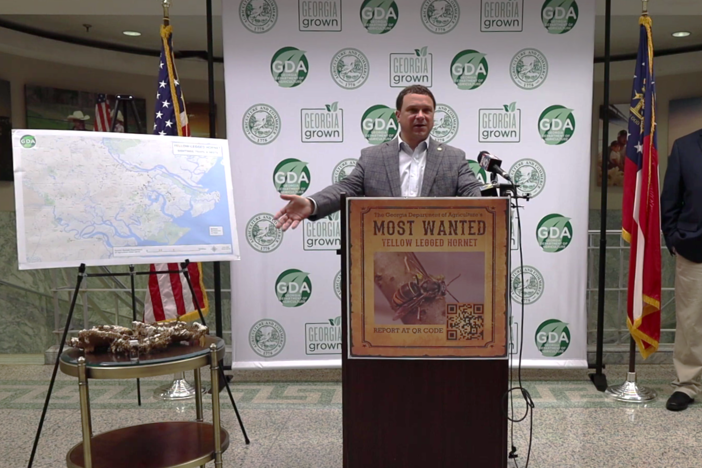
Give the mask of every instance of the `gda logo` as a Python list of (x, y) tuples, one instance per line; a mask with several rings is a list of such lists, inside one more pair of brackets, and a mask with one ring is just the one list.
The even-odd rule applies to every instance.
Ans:
[(458, 23), (460, 16), (460, 9), (457, 0), (425, 0), (422, 5), (421, 10), (421, 18), (424, 25), (428, 30), (436, 34), (444, 34), (453, 30)]
[(293, 195), (302, 195), (308, 189), (311, 179), (311, 175), (306, 163), (296, 159), (291, 159), (282, 160), (275, 168), (273, 178), (274, 185), (277, 191), (282, 194)]
[(521, 88), (529, 90), (538, 88), (546, 79), (548, 74), (548, 63), (546, 58), (543, 53), (535, 49), (523, 49), (514, 56), (511, 63), (510, 70), (511, 76), (514, 83)]
[(258, 104), (249, 108), (244, 115), (242, 123), (244, 133), (249, 140), (256, 144), (263, 145), (270, 143), (279, 135), (281, 126), (280, 116), (274, 108), (265, 104)]
[(278, 50), (273, 56), (271, 63), (271, 74), (280, 87), (289, 88), (298, 86), (305, 81), (309, 71), (309, 63), (304, 53), (306, 52), (293, 47), (285, 47)]
[[(511, 278), (512, 289), (511, 294), (512, 299), (516, 302), (528, 305), (532, 304), (539, 300), (543, 293), (545, 285), (543, 276), (536, 268), (529, 266), (524, 266), (523, 271), (523, 276), (524, 280), (522, 283), (522, 272), (520, 268), (517, 268), (512, 271)], [(523, 291), (523, 299), (522, 296), (522, 289)]]
[(571, 31), (577, 22), (579, 13), (578, 6), (575, 0), (546, 0), (542, 7), (541, 15), (543, 24), (550, 34), (563, 34)]
[(253, 351), (263, 357), (272, 357), (280, 353), (284, 347), (286, 342), (286, 335), (282, 326), (277, 321), (267, 319), (256, 322), (249, 332), (249, 343)]
[(453, 58), (450, 69), (452, 80), (460, 90), (472, 90), (481, 86), (486, 80), (488, 76), (488, 63), (486, 59), (486, 55), (474, 50), (463, 50)]
[(538, 327), (535, 336), (535, 342), (537, 349), (541, 352), (543, 356), (550, 357), (557, 357), (563, 354), (568, 348), (571, 342), (571, 336), (568, 328), (568, 324), (555, 319), (551, 319), (544, 322)]
[(487, 184), (489, 180), (486, 172), (480, 165), (477, 161), (468, 159), (467, 161), (471, 170), (475, 175), (481, 184)]
[(532, 199), (539, 195), (545, 186), (546, 180), (546, 176), (545, 171), (542, 165), (536, 161), (531, 159), (523, 159), (516, 162), (509, 171), (509, 173), (514, 183), (518, 185), (517, 189), (520, 196), (524, 196), (528, 193)]
[(361, 22), (368, 32), (372, 34), (383, 34), (393, 29), (398, 20), (399, 12), (395, 1), (391, 0), (365, 0), (361, 7), (360, 14)]
[(357, 159), (349, 158), (350, 159), (345, 159), (335, 166), (332, 176), (332, 183), (338, 183), (350, 174), (351, 174), (357, 163)]
[(264, 33), (270, 30), (276, 23), (278, 15), (278, 9), (274, 0), (242, 0), (239, 7), (240, 19), (243, 25), (250, 31), (256, 33)]
[(434, 126), (432, 130), (431, 135), (434, 139), (440, 143), (449, 143), (457, 134), (459, 126), (459, 121), (457, 113), (449, 106), (445, 104), (437, 104), (434, 115)]
[(278, 248), (282, 242), (283, 238), (283, 231), (276, 228), (276, 223), (273, 219), (273, 215), (266, 213), (259, 213), (250, 219), (246, 227), (246, 237), (249, 244), (253, 249), (259, 252), (266, 253), (271, 252)]
[(570, 219), (559, 214), (552, 214), (543, 218), (537, 226), (536, 236), (539, 244), (545, 252), (556, 253), (565, 249), (572, 241), (573, 230)]
[(280, 274), (276, 281), (275, 289), (277, 298), (284, 307), (298, 307), (306, 303), (311, 296), (312, 288), (312, 284), (309, 278), (309, 274), (296, 269), (289, 269)]
[(36, 138), (30, 135), (25, 135), (20, 139), (20, 143), (23, 148), (29, 149), (33, 148), (36, 144)]
[(371, 145), (375, 145), (390, 141), (395, 137), (398, 131), (398, 121), (394, 110), (384, 105), (376, 105), (369, 108), (363, 115), (361, 125), (363, 135)]
[(560, 105), (555, 105), (549, 107), (543, 111), (539, 119), (539, 133), (544, 142), (549, 145), (559, 145), (568, 141), (574, 133), (575, 129), (575, 118), (573, 114), (573, 110)]
[(366, 56), (359, 50), (352, 48), (343, 49), (336, 53), (332, 59), (330, 67), (331, 74), (336, 84), (345, 89), (356, 89), (363, 85), (367, 79), (369, 74), (369, 62)]

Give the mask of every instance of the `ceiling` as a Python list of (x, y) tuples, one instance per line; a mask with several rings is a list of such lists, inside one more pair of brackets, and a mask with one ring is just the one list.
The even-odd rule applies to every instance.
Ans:
[[(86, 0), (57, 1), (53, 0), (23, 0), (2, 2), (0, 6), (0, 18), (9, 21), (53, 32), (77, 37), (150, 49), (159, 49), (158, 25), (162, 19), (161, 0), (121, 0), (117, 2)], [(650, 0), (649, 11), (654, 21), (654, 43), (656, 50), (660, 50), (702, 44), (702, 0)], [(174, 46), (177, 50), (206, 50), (206, 24), (204, 0), (172, 0), (171, 21), (175, 27)], [(637, 26), (642, 4), (641, 0), (612, 0), (611, 50), (614, 55), (635, 53), (638, 46), (639, 30)], [(43, 59), (27, 36), (14, 34), (0, 36), (0, 51), (22, 54), (21, 49), (25, 42), (27, 55)], [(595, 57), (604, 56), (605, 0), (597, 0)], [(222, 57), (223, 51), (221, 13), (222, 1), (239, 1), (235, 0), (213, 0), (214, 24), (214, 55)], [(698, 60), (692, 61), (684, 55), (665, 58), (671, 69), (697, 67), (702, 70)], [(673, 38), (670, 33), (681, 30), (691, 31), (692, 35), (686, 38)], [(127, 37), (122, 34), (122, 30), (136, 30), (143, 34), (139, 37)], [(44, 54), (58, 61), (64, 60), (65, 55), (48, 52)], [(42, 44), (45, 49), (48, 43), (45, 39)], [(92, 25), (87, 31), (85, 24)], [(146, 68), (150, 74), (152, 66)], [(14, 38), (13, 44), (6, 43)]]

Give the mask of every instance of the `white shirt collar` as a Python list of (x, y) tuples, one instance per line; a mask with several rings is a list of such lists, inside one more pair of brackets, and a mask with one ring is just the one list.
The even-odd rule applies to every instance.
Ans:
[[(398, 133), (399, 149), (400, 151), (404, 151), (411, 155), (413, 152), (409, 146), (402, 138), (400, 133)], [(431, 137), (430, 136), (423, 141), (418, 144), (414, 151), (418, 151), (421, 152), (428, 149)], [(403, 144), (405, 146), (403, 149)]]

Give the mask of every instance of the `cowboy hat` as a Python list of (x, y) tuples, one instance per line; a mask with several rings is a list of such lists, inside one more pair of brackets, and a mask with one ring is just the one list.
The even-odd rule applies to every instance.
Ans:
[(67, 119), (70, 120), (81, 120), (83, 121), (91, 119), (89, 115), (85, 115), (79, 110), (73, 112), (73, 114), (68, 116)]

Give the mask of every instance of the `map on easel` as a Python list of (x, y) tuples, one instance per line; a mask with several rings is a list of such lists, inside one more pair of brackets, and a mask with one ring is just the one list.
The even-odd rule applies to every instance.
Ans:
[(228, 146), (226, 140), (145, 135), (45, 130), (13, 130), (13, 142), (19, 269), (34, 269), (77, 266), (84, 262), (93, 266), (173, 262), (188, 259), (192, 261), (230, 261), (239, 259)]

